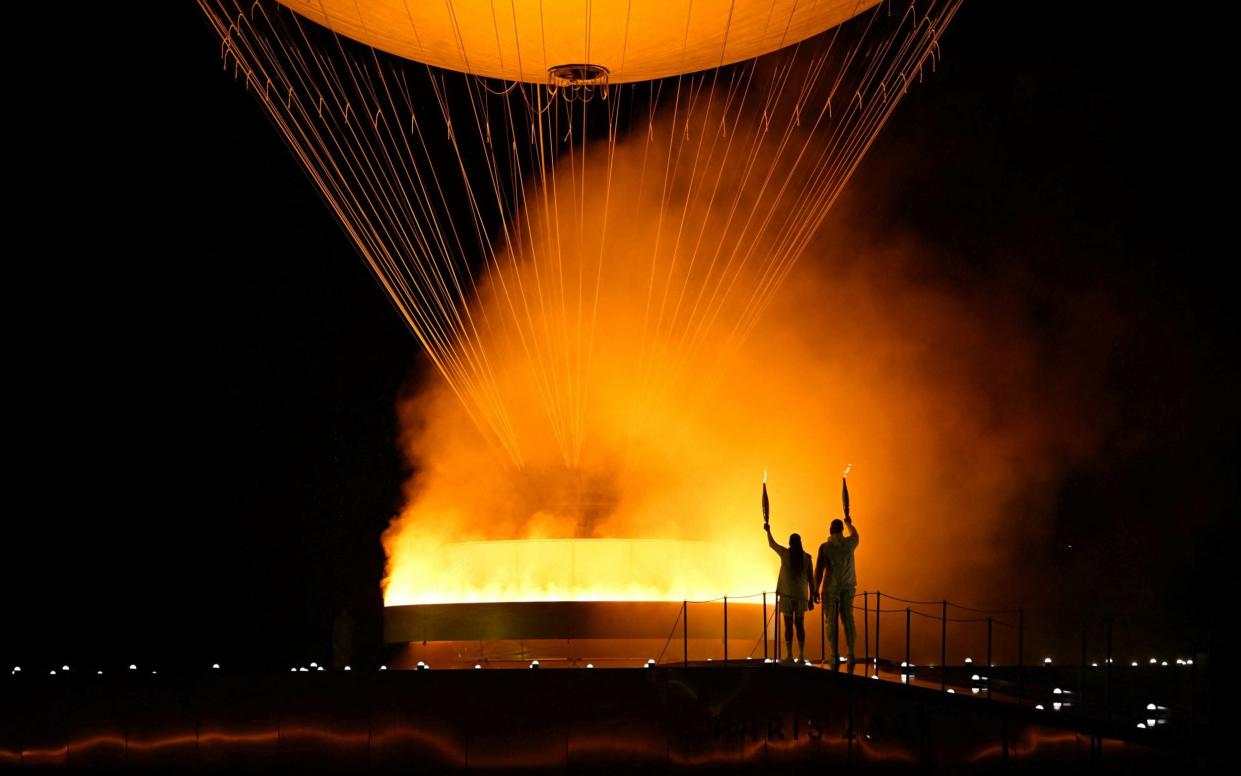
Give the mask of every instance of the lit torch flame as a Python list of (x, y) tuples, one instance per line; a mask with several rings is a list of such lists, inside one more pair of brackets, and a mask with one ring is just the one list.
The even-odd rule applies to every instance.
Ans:
[(847, 485), (847, 477), (853, 465), (848, 464), (845, 469), (842, 478), (842, 500), (844, 516), (846, 520), (850, 518), (850, 500)]
[(764, 472), (762, 490), (762, 497), (761, 501), (764, 524), (764, 528), (769, 528), (769, 500), (766, 487), (767, 477), (767, 471), (765, 467)]

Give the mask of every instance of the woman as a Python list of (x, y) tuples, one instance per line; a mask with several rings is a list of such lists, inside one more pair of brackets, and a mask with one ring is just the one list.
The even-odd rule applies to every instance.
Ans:
[(813, 564), (810, 555), (804, 551), (800, 535), (794, 532), (789, 538), (789, 547), (780, 546), (772, 536), (769, 524), (764, 524), (769, 546), (780, 556), (781, 564), (777, 587), (778, 608), (784, 619), (784, 638), (786, 645), (786, 656), (792, 656), (792, 635), (795, 624), (798, 644), (798, 661), (804, 661), (805, 630), (804, 621), (805, 612), (813, 610)]

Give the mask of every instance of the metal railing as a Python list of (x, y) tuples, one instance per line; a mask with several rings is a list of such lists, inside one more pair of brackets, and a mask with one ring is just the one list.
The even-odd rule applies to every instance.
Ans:
[[(1033, 628), (1028, 622), (1025, 607), (998, 609), (969, 606), (946, 599), (932, 600), (909, 599), (875, 590), (855, 593), (853, 611), (860, 612), (863, 655), (857, 661), (868, 667), (867, 676), (884, 679), (882, 667), (888, 667), (890, 677), (911, 685), (920, 669), (937, 674), (937, 688), (944, 693), (967, 687), (971, 695), (1042, 709), (1046, 703), (1056, 711), (1063, 709), (1112, 719), (1115, 714), (1163, 725), (1173, 710), (1193, 725), (1198, 674), (1193, 657), (1177, 661), (1174, 670), (1188, 675), (1188, 681), (1163, 681), (1164, 677), (1136, 678), (1137, 671), (1125, 671), (1130, 686), (1165, 698), (1166, 703), (1134, 704), (1135, 688), (1126, 692), (1118, 705), (1115, 680), (1118, 667), (1113, 648), (1113, 623), (1110, 615), (1082, 622), (1079, 634), (1067, 629)], [(684, 600), (657, 661), (662, 662), (674, 638), (680, 633), (682, 664), (691, 665), (691, 641), (703, 641), (690, 633), (690, 608), (696, 605), (722, 604), (722, 661), (725, 665), (740, 658), (728, 647), (735, 633), (730, 631), (729, 603), (761, 598), (762, 612), (761, 632), (745, 659), (754, 659), (761, 645), (763, 661), (782, 661), (779, 619), (781, 596), (770, 590), (743, 596), (725, 596), (704, 600)], [(958, 664), (950, 663), (950, 626), (978, 626), (979, 634), (971, 643), (985, 644), (983, 664), (968, 658)], [(1045, 644), (1073, 639), (1080, 650), (1076, 663), (1053, 663), (1051, 657), (1033, 663), (1027, 659), (1031, 634), (1042, 637)], [(938, 661), (926, 666), (915, 664), (914, 617), (938, 622)], [(904, 614), (903, 659), (899, 666), (881, 656), (881, 630), (884, 616)], [(819, 610), (819, 666), (828, 665), (828, 606)], [(996, 664), (997, 629), (1008, 630), (1016, 660)], [(1095, 648), (1103, 653), (1090, 662), (1091, 629), (1102, 629)], [(1167, 660), (1153, 661), (1159, 668), (1170, 668)], [(1147, 665), (1132, 661), (1127, 669), (1138, 669)], [(840, 655), (836, 644), (831, 645), (832, 655)], [(905, 606), (884, 608), (891, 601)], [(701, 662), (713, 662), (718, 653)], [(968, 616), (953, 616), (956, 611)]]

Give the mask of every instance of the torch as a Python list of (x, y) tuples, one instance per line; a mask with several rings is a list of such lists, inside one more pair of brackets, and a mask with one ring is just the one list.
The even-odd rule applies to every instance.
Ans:
[(850, 518), (850, 500), (847, 485), (847, 477), (851, 469), (851, 464), (848, 464), (842, 477), (842, 500), (844, 517), (847, 522)]
[(764, 470), (762, 489), (762, 494), (761, 503), (765, 529), (769, 529), (769, 500), (766, 486), (767, 474), (766, 468)]

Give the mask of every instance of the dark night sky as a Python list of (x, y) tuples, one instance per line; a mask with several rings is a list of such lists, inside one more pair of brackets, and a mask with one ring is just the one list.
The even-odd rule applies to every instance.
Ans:
[[(377, 538), (400, 501), (405, 469), (396, 447), (395, 398), (423, 373), (419, 349), (250, 95), (220, 69), (218, 42), (192, 2), (155, 4), (119, 19), (75, 18), (45, 45), (32, 33), (11, 67), (9, 189), (6, 302), (10, 498), (0, 554), (4, 577), (0, 660), (280, 666), (326, 657), (331, 617), (341, 604), (353, 608), (363, 643), (376, 639), (383, 555)], [(1235, 293), (1223, 265), (1233, 259), (1224, 191), (1234, 175), (1211, 75), (1220, 56), (1202, 16), (1157, 19), (1083, 3), (1079, 14), (1055, 19), (1031, 3), (968, 1), (944, 42), (945, 65), (902, 105), (849, 190), (851, 211), (879, 208), (874, 228), (916, 233), (940, 260), (927, 266), (925, 282), (1020, 299), (1026, 317), (1071, 359), (1091, 357), (1047, 300), (1065, 294), (1106, 299), (1127, 321), (1101, 379), (1081, 388), (1104, 397), (1112, 415), (1098, 456), (1064, 480), (1046, 546), (1029, 548), (1031, 586), (1049, 566), (1103, 595), (1119, 576), (1151, 574), (1162, 592), (1148, 601), (1123, 585), (1106, 605), (1180, 628), (1224, 632), (1209, 610), (1231, 600), (1232, 522), (1237, 512), (1238, 431)], [(39, 30), (62, 19), (17, 18), (11, 28)], [(1057, 561), (1053, 548), (1070, 542), (1090, 553)], [(1170, 542), (1169, 532), (1193, 532), (1194, 539)]]

